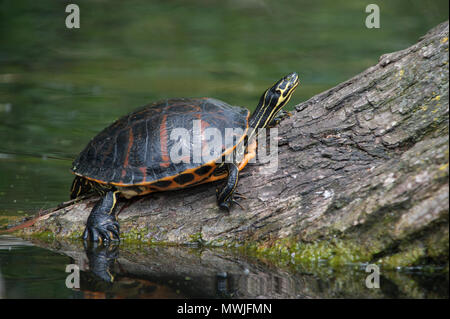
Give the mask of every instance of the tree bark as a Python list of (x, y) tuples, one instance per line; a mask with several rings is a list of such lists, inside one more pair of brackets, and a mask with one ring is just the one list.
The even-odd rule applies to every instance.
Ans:
[[(229, 214), (219, 210), (216, 202), (215, 183), (178, 191), (157, 193), (118, 204), (123, 209), (119, 216), (122, 236), (127, 240), (183, 244), (195, 242), (213, 246), (243, 246), (261, 252), (283, 254), (300, 260), (325, 259), (338, 263), (358, 260), (378, 262), (395, 267), (428, 263), (448, 264), (448, 195), (448, 156), (448, 21), (432, 29), (416, 44), (404, 50), (380, 56), (379, 63), (351, 79), (296, 106), (292, 116), (279, 124), (279, 154), (278, 171), (269, 174), (266, 164), (251, 164), (241, 172), (238, 189), (247, 199), (239, 201), (245, 209), (235, 206)], [(81, 236), (88, 215), (96, 199), (87, 199), (37, 218), (33, 225), (21, 230), (19, 235), (48, 234), (57, 238), (76, 237)]]

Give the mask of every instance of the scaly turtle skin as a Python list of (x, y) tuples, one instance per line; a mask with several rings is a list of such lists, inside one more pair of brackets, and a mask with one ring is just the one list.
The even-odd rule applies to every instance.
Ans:
[[(216, 193), (219, 207), (229, 210), (232, 203), (236, 203), (234, 199), (239, 173), (256, 154), (256, 130), (277, 123), (277, 115), (281, 109), (289, 100), (299, 82), (297, 73), (290, 73), (264, 92), (255, 111), (251, 115), (247, 109), (229, 105), (224, 102), (210, 98), (192, 99), (170, 99), (151, 104), (121, 118), (94, 137), (74, 161), (72, 170), (76, 176), (72, 184), (71, 199), (93, 192), (100, 194), (102, 197), (92, 210), (88, 218), (83, 238), (92, 241), (119, 239), (119, 225), (114, 211), (118, 196), (129, 198), (154, 192), (180, 189), (227, 178), (224, 188)], [(196, 150), (202, 154), (213, 144), (203, 134), (207, 128), (215, 128), (228, 142), (227, 135), (233, 134), (232, 143), (221, 143), (220, 155), (213, 158), (206, 156), (196, 156)], [(189, 155), (176, 161), (171, 160), (173, 149), (182, 149), (181, 145), (188, 146)], [(184, 144), (180, 142), (179, 128), (190, 136), (184, 139)], [(224, 161), (229, 155), (238, 153), (244, 156), (237, 156), (232, 162)]]

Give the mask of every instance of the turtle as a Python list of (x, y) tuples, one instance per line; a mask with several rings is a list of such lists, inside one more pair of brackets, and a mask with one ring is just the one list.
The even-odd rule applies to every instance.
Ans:
[[(250, 113), (248, 109), (230, 105), (214, 98), (172, 98), (148, 104), (133, 112), (120, 118), (93, 138), (73, 162), (72, 170), (75, 175), (71, 189), (71, 199), (94, 193), (101, 197), (91, 210), (82, 237), (84, 241), (101, 242), (120, 241), (120, 229), (115, 211), (116, 203), (119, 197), (131, 198), (151, 193), (185, 188), (226, 179), (223, 188), (216, 190), (217, 203), (221, 209), (228, 210), (242, 195), (235, 191), (238, 183), (239, 173), (256, 154), (256, 136), (259, 129), (276, 125), (280, 119), (281, 109), (288, 102), (299, 83), (298, 73), (293, 72), (283, 77), (263, 93), (254, 112)], [(214, 143), (219, 145), (215, 152), (203, 152), (212, 156), (196, 156), (194, 150), (203, 151), (212, 141), (201, 136), (208, 128), (214, 129), (222, 135), (233, 133), (233, 138), (229, 144)], [(186, 152), (184, 158), (173, 158), (173, 148), (187, 145), (194, 149)], [(183, 132), (192, 135), (192, 139), (173, 138), (175, 132)], [(238, 153), (244, 156), (236, 156), (227, 161), (230, 156)], [(196, 138), (198, 143), (193, 143)]]

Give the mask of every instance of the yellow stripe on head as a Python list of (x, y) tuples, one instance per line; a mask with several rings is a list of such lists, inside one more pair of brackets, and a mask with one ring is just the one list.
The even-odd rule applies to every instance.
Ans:
[(294, 72), (285, 76), (268, 89), (265, 92), (261, 97), (258, 105), (251, 117), (249, 125), (250, 127), (255, 129), (265, 127), (273, 120), (282, 107), (288, 103), (292, 95), (299, 83), (299, 79), (298, 74)]

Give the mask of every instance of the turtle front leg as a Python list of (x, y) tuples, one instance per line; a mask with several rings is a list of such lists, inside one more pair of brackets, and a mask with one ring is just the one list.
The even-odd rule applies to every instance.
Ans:
[(217, 199), (218, 204), (221, 209), (225, 209), (229, 211), (232, 204), (234, 203), (238, 205), (242, 208), (240, 204), (234, 200), (233, 195), (238, 183), (239, 170), (237, 165), (233, 163), (226, 163), (226, 168), (228, 172), (228, 177), (227, 181), (224, 186), (219, 192), (218, 188), (216, 193)]
[(268, 127), (271, 128), (276, 126), (283, 120), (292, 116), (292, 113), (287, 111), (281, 110), (281, 112), (280, 110), (274, 119), (273, 117), (273, 120), (269, 122)]
[(119, 233), (120, 230), (118, 221), (114, 212), (119, 191), (108, 191), (96, 204), (92, 210), (87, 220), (86, 228), (83, 234), (83, 239), (95, 242), (100, 241), (108, 242), (112, 240), (120, 240)]

